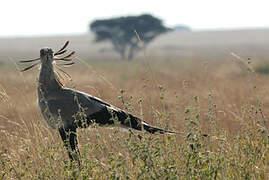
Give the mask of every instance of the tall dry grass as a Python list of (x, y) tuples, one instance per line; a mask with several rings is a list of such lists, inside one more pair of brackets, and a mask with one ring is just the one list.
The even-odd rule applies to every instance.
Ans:
[[(70, 163), (57, 131), (50, 129), (40, 115), (37, 105), (36, 88), (37, 84), (38, 70), (21, 74), (14, 63), (2, 65), (0, 71), (0, 179), (146, 179), (266, 179), (269, 173), (268, 132), (266, 122), (269, 115), (269, 100), (268, 96), (269, 78), (265, 75), (260, 75), (247, 70), (242, 62), (231, 56), (231, 59), (225, 61), (179, 60), (154, 61), (150, 62), (141, 61), (128, 63), (119, 61), (109, 62), (95, 62), (87, 63), (78, 61), (77, 65), (67, 70), (73, 76), (73, 81), (68, 83), (67, 86), (95, 95), (114, 105), (127, 110), (154, 125), (174, 130), (186, 132), (186, 136), (162, 135), (151, 135), (139, 132), (132, 133), (116, 129), (94, 127), (78, 131), (82, 159), (82, 164), (79, 168), (76, 163)], [(202, 137), (201, 133), (209, 133), (210, 137), (206, 138)]]

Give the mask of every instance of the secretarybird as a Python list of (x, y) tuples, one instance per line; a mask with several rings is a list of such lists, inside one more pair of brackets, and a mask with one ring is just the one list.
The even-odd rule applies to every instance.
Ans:
[(21, 71), (26, 71), (41, 63), (41, 66), (37, 89), (38, 93), (38, 102), (43, 118), (45, 119), (49, 126), (58, 130), (66, 148), (67, 148), (69, 157), (72, 162), (75, 158), (77, 153), (79, 154), (76, 128), (85, 128), (94, 123), (95, 123), (101, 126), (108, 125), (120, 125), (121, 127), (132, 128), (136, 130), (144, 130), (150, 133), (166, 133), (183, 134), (185, 133), (171, 131), (152, 126), (148, 124), (140, 119), (125, 111), (115, 107), (100, 99), (91, 95), (73, 89), (65, 88), (61, 82), (59, 75), (55, 70), (54, 61), (65, 61), (67, 65), (73, 65), (72, 58), (75, 52), (74, 51), (68, 54), (66, 48), (70, 42), (68, 40), (61, 49), (55, 53), (51, 48), (42, 48), (40, 51), (40, 57), (35, 59), (20, 62), (24, 63), (38, 61), (30, 66)]

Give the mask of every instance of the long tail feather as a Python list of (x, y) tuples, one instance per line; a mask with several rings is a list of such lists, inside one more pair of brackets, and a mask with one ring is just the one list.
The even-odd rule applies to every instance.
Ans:
[(175, 134), (186, 134), (183, 132), (178, 132), (174, 131), (166, 130), (156, 127), (150, 125), (144, 122), (142, 122), (143, 126), (143, 127), (147, 132), (154, 133), (158, 132), (162, 134), (168, 133)]
[(186, 134), (183, 132), (178, 132), (167, 130), (161, 128), (155, 127), (144, 122), (140, 119), (130, 114), (128, 114), (122, 111), (116, 111), (116, 115), (121, 124), (122, 125), (138, 130), (144, 130), (148, 132), (153, 134), (155, 133), (159, 133), (163, 134), (167, 133), (176, 134)]
[[(166, 134), (164, 133), (170, 134), (187, 135), (187, 133), (168, 130), (153, 126), (146, 123), (139, 118), (136, 117), (130, 114), (118, 109), (115, 109), (109, 105), (107, 105), (107, 107), (97, 112), (92, 114), (87, 117), (87, 123), (82, 123), (78, 124), (78, 127), (84, 127), (83, 125), (83, 124), (87, 125), (85, 127), (86, 127), (94, 122), (101, 126), (112, 126), (130, 128), (141, 131), (145, 130), (146, 131), (153, 134), (155, 133)], [(210, 136), (207, 134), (201, 134), (205, 137)]]

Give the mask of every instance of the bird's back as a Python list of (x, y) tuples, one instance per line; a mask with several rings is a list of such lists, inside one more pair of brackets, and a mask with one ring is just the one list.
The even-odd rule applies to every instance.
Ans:
[(59, 125), (63, 125), (64, 127), (69, 126), (74, 126), (78, 123), (84, 119), (88, 119), (92, 116), (96, 116), (99, 113), (108, 109), (117, 110), (107, 103), (97, 98), (85, 93), (71, 89), (66, 88), (58, 89), (46, 92), (42, 92), (39, 88), (38, 91), (39, 106), (43, 116), (51, 127), (55, 128), (59, 126)]

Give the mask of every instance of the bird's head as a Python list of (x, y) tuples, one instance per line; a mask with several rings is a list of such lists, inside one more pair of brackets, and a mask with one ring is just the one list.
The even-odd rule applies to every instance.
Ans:
[(26, 71), (41, 63), (43, 66), (52, 65), (54, 61), (64, 61), (69, 63), (61, 64), (59, 65), (62, 65), (67, 66), (75, 64), (72, 62), (72, 58), (75, 53), (75, 51), (70, 52), (72, 53), (67, 54), (66, 46), (67, 47), (69, 43), (69, 41), (67, 41), (62, 48), (55, 53), (54, 53), (52, 49), (47, 47), (41, 49), (40, 52), (40, 57), (35, 59), (23, 61), (19, 61), (22, 63), (26, 63), (31, 62), (38, 61), (37, 63), (33, 64), (32, 65), (21, 70), (22, 71)]
[(50, 48), (42, 48), (40, 51), (40, 59), (42, 64), (52, 64), (54, 60), (53, 50)]

